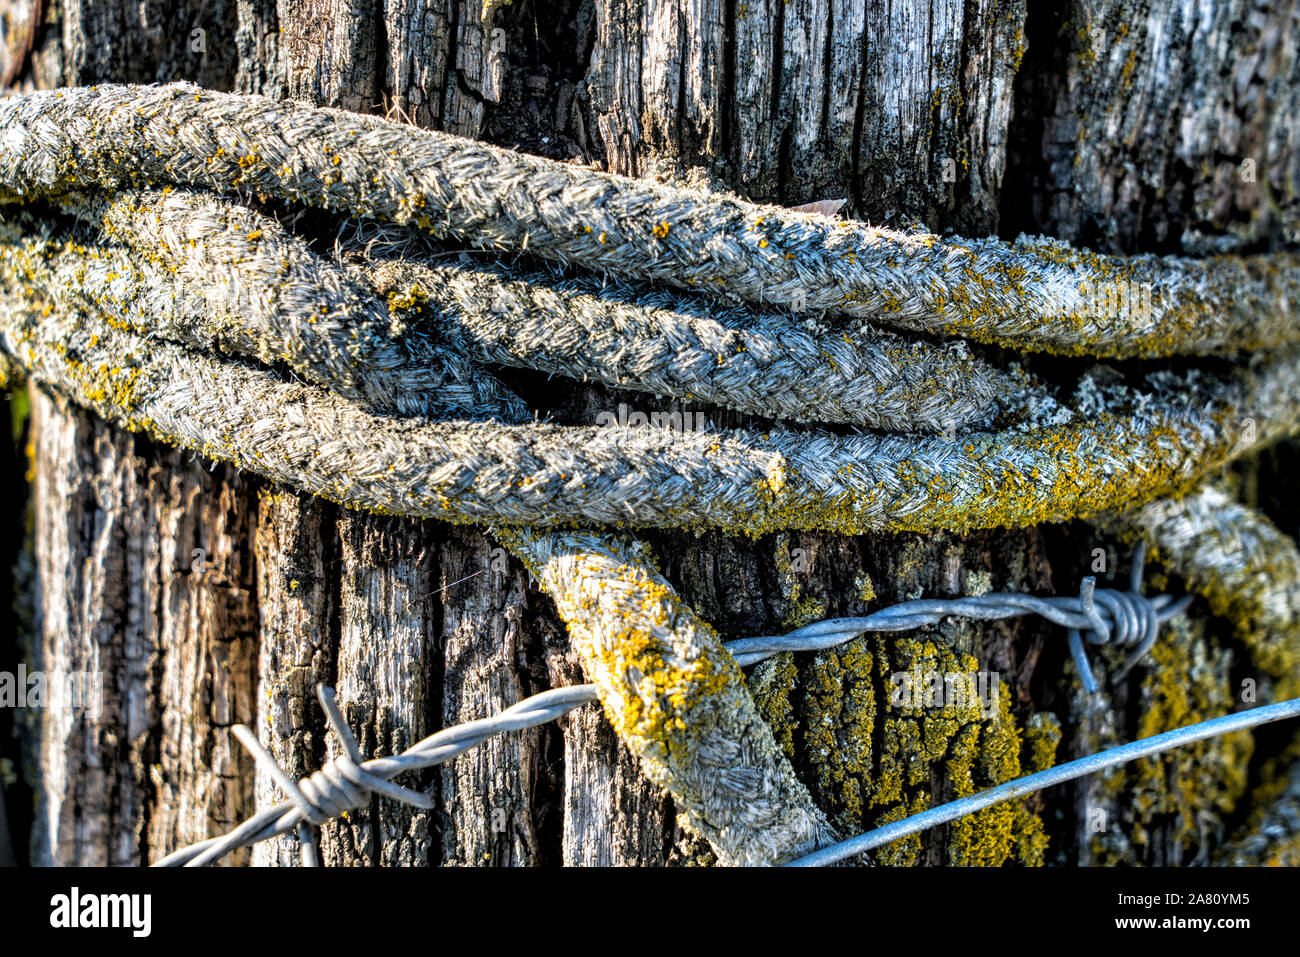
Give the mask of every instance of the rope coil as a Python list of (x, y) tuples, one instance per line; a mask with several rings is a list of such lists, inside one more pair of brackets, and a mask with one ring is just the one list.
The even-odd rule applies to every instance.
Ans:
[[(57, 231), (6, 212), (0, 244), (0, 346), (30, 376), (111, 420), (357, 509), (493, 525), (541, 570), (622, 733), (728, 862), (782, 860), (827, 837), (821, 816), (737, 688), (735, 667), (780, 651), (830, 647), (868, 630), (903, 631), (956, 614), (987, 620), (1034, 612), (1065, 627), (1084, 689), (1097, 691), (1083, 641), (1133, 649), (1118, 678), (1140, 661), (1187, 600), (1141, 595), (1141, 549), (1126, 592), (1083, 581), (1077, 598), (1010, 595), (906, 603), (862, 618), (822, 622), (783, 637), (735, 641), (732, 666), (688, 674), (667, 650), (675, 641), (698, 657), (717, 643), (646, 568), (627, 562), (661, 619), (601, 604), (602, 563), (621, 548), (596, 533), (543, 531), (573, 525), (727, 529), (746, 533), (821, 528), (849, 533), (1029, 525), (1126, 509), (1194, 487), (1208, 471), (1300, 428), (1300, 256), (1106, 258), (1050, 240), (939, 240), (598, 174), (368, 117), (175, 85), (50, 91), (0, 101), (0, 201), (44, 200), (95, 227)], [(437, 733), (400, 757), (363, 761), (332, 702), (321, 701), (345, 753), (300, 783), (282, 773), (246, 728), (236, 732), (291, 801), (168, 861), (206, 863), (237, 846), (297, 828), (304, 862), (317, 858), (307, 829), (381, 793), (424, 807), (425, 796), (383, 783), (395, 773), (444, 761), (496, 732), (535, 725), (598, 697), (586, 686), (532, 698), (493, 718)], [(866, 424), (895, 434), (843, 434), (778, 427), (679, 434), (666, 430), (523, 425), (524, 403), (477, 362), (527, 367), (789, 420)], [(1102, 370), (1085, 374), (1068, 404), (1018, 368), (1002, 369), (955, 346), (889, 338), (867, 322), (1034, 351), (1109, 357), (1195, 355), (1267, 349), (1230, 374), (1157, 370), (1138, 388)], [(437, 266), (414, 251), (416, 232), (495, 251), (507, 250), (773, 309), (755, 313), (532, 272)], [(307, 204), (370, 222), (328, 259), (261, 212), (174, 185)]]
[[(1049, 239), (946, 240), (930, 235), (911, 235), (594, 172), (384, 120), (254, 96), (214, 93), (184, 83), (152, 87), (110, 85), (33, 93), (0, 101), (0, 195), (18, 199), (91, 187), (124, 188), (170, 183), (245, 195), (256, 193), (404, 225), (486, 249), (527, 250), (551, 259), (688, 289), (720, 291), (748, 302), (836, 313), (911, 330), (956, 335), (996, 344), (1071, 354), (1167, 356), (1277, 347), (1300, 338), (1294, 309), (1300, 301), (1300, 258), (1293, 254), (1204, 259), (1098, 256)], [(1148, 290), (1150, 296), (1113, 296), (1114, 308), (1092, 309), (1093, 289), (1118, 287)]]

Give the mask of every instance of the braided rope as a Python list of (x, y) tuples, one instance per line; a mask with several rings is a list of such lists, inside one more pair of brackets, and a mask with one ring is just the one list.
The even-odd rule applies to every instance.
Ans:
[[(71, 396), (112, 421), (355, 508), (381, 513), (506, 525), (613, 524), (630, 526), (713, 527), (755, 534), (774, 529), (917, 530), (1037, 524), (1126, 507), (1195, 482), (1198, 476), (1264, 441), (1296, 431), (1300, 398), (1300, 362), (1285, 354), (1244, 375), (1238, 386), (1158, 373), (1159, 399), (1141, 395), (1131, 416), (1100, 413), (1076, 426), (963, 436), (954, 440), (773, 431), (765, 436), (743, 431), (679, 433), (666, 429), (421, 422), (378, 417), (317, 387), (284, 382), (271, 373), (120, 331), (86, 313), (61, 314), (23, 290), (12, 290), (0, 310), (0, 340), (34, 378)], [(1241, 441), (1233, 424), (1249, 417), (1263, 423), (1252, 443)]]
[[(97, 245), (87, 236), (39, 251), (52, 260), (41, 279), (46, 294), (74, 293), (132, 315), (140, 332), (151, 333), (161, 318), (190, 345), (216, 345), (271, 365), (285, 364), (308, 379), (374, 409), (409, 415), (499, 417), (518, 422), (528, 417), (523, 402), (459, 354), (393, 327), (387, 310), (334, 263), (315, 254), (272, 218), (209, 195), (169, 189), (104, 197), (73, 195), (61, 198), (62, 208), (95, 224), (134, 256)], [(34, 269), (31, 257), (16, 267)]]
[(991, 424), (999, 404), (1024, 406), (1045, 391), (969, 355), (962, 343), (917, 342), (878, 332), (849, 337), (842, 332), (818, 331), (781, 313), (757, 313), (684, 299), (671, 293), (587, 277), (557, 279), (543, 272), (509, 273), (501, 266), (449, 267), (415, 260), (406, 252), (401, 260), (369, 262), (363, 273), (389, 301), (417, 303), (415, 321), (430, 322), (463, 353), (485, 362), (539, 370), (679, 399), (712, 403), (759, 415), (805, 422), (843, 422), (892, 431), (947, 431)]
[[(596, 174), (370, 118), (181, 86), (54, 91), (0, 102), (0, 199), (48, 198), (99, 228), (28, 236), (22, 216), (0, 236), (0, 343), (33, 377), (112, 420), (347, 505), (381, 512), (510, 526), (605, 525), (866, 531), (1022, 525), (1124, 509), (1189, 488), (1211, 468), (1300, 428), (1300, 350), (1282, 349), (1227, 377), (1154, 372), (1141, 391), (1088, 375), (1067, 409), (1022, 373), (1002, 372), (960, 349), (885, 337), (863, 320), (1030, 349), (1123, 356), (1272, 348), (1300, 341), (1294, 314), (1300, 259), (1291, 255), (1200, 260), (1097, 257), (1048, 240), (943, 242)], [(502, 532), (553, 593), (617, 726), (727, 862), (779, 860), (819, 839), (825, 824), (759, 721), (732, 663), (695, 671), (683, 664), (709, 662), (718, 641), (624, 545), (594, 535), (535, 529)], [(849, 323), (705, 307), (592, 280), (504, 276), (497, 267), (445, 269), (426, 260), (352, 264), (352, 272), (314, 253), (267, 216), (200, 193), (162, 190), (106, 197), (77, 191), (168, 183), (303, 202), (433, 234), (745, 300), (850, 317)], [(840, 421), (903, 430), (987, 426), (996, 408), (1023, 420), (1014, 428), (942, 438), (771, 430), (705, 432), (430, 422), (423, 416), (521, 419), (523, 404), (470, 359), (598, 378), (606, 383), (799, 420)], [(1081, 637), (1135, 646), (1137, 661), (1175, 605), (1086, 587), (1076, 601), (1071, 647), (1086, 687), (1093, 684)], [(285, 784), (301, 825), (363, 800), (370, 785), (345, 740), (347, 756), (304, 786)], [(306, 385), (207, 351), (228, 351), (303, 375)], [(1086, 301), (1099, 288), (1143, 291), (1099, 311)], [(386, 305), (363, 286), (395, 294)]]
[[(524, 249), (552, 259), (677, 286), (723, 292), (749, 302), (778, 304), (1030, 349), (1109, 355), (1217, 354), (1227, 349), (1268, 348), (1298, 340), (1299, 257), (1292, 254), (1204, 259), (1099, 256), (1047, 239), (942, 241), (931, 235), (910, 235), (598, 173), (381, 120), (258, 97), (212, 93), (182, 83), (158, 87), (106, 86), (32, 93), (0, 102), (0, 197), (27, 198), (94, 186), (117, 188), (165, 183), (268, 195), (422, 229), (485, 249)], [(1089, 304), (1102, 289), (1114, 291), (1102, 309)]]
[[(660, 307), (664, 296), (579, 278), (558, 282), (536, 273), (509, 280), (501, 267), (455, 269), (405, 261), (383, 261), (366, 268), (363, 276), (388, 296), (389, 309), (261, 213), (188, 191), (146, 191), (114, 199), (65, 197), (62, 208), (95, 221), (123, 248), (97, 242), (85, 229), (37, 240), (29, 227), (0, 240), (1, 268), (62, 303), (72, 296), (122, 318), (135, 332), (287, 366), (310, 381), (380, 411), (520, 422), (526, 417), (522, 401), (464, 358), (535, 369), (796, 420), (842, 421), (895, 430), (948, 430), (990, 422), (997, 405), (1024, 415), (1032, 403), (1047, 405), (1046, 391), (1023, 374), (1014, 377), (970, 356), (962, 343), (934, 345), (882, 334), (869, 339), (813, 334), (781, 315), (715, 309), (713, 317)], [(454, 352), (422, 333), (426, 331), (450, 339)], [(426, 310), (437, 310), (439, 321), (425, 319)]]
[(594, 532), (499, 531), (497, 538), (524, 562), (553, 599), (617, 734), (639, 758), (643, 773), (670, 792), (684, 824), (707, 839), (723, 864), (764, 864), (784, 861), (826, 843), (832, 836), (828, 824), (797, 777), (746, 689), (743, 674), (712, 628), (694, 613), (645, 559), (640, 543), (625, 545)]

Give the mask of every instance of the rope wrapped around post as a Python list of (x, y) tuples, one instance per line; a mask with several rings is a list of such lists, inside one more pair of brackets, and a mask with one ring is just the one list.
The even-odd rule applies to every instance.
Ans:
[[(983, 528), (1098, 516), (1189, 491), (1221, 465), (1300, 429), (1300, 256), (1107, 258), (1044, 239), (966, 240), (910, 235), (577, 169), (368, 117), (175, 85), (50, 91), (0, 101), (0, 200), (41, 201), (81, 222), (59, 229), (7, 211), (0, 243), (0, 348), (33, 379), (113, 421), (356, 509), (493, 525), (542, 578), (568, 623), (614, 723), (726, 862), (784, 861), (828, 837), (824, 820), (756, 717), (735, 667), (782, 649), (828, 647), (868, 630), (904, 630), (956, 613), (989, 620), (1034, 611), (1070, 629), (1070, 648), (1085, 689), (1097, 689), (1082, 642), (1132, 647), (1125, 675), (1186, 601), (1141, 595), (1141, 551), (1127, 593), (1084, 583), (1077, 598), (1006, 595), (908, 603), (862, 618), (819, 623), (788, 636), (733, 642), (733, 662), (717, 640), (624, 545), (573, 525), (859, 532)], [(301, 785), (274, 770), (246, 730), (238, 733), (291, 801), (168, 861), (206, 862), (248, 842), (298, 828), (305, 863), (315, 859), (306, 828), (381, 793), (419, 803), (416, 792), (375, 786), (403, 770), (434, 765), (497, 732), (547, 721), (597, 696), (585, 686), (547, 693), (483, 721), (437, 733), (402, 756), (362, 762), (339, 715), (321, 700), (345, 753)], [(528, 423), (522, 401), (477, 363), (523, 366), (777, 418), (748, 428), (696, 432)], [(1266, 349), (1233, 369), (1155, 370), (1141, 382), (1089, 369), (1066, 401), (1021, 368), (1000, 369), (987, 354), (880, 333), (873, 323), (1033, 351), (1112, 357), (1194, 355)], [(759, 311), (529, 271), (434, 266), (423, 253), (391, 255), (403, 232), (521, 253), (764, 308)], [(372, 235), (320, 255), (262, 211), (179, 186), (316, 206), (365, 222)], [(1101, 285), (1147, 292), (1099, 314), (1086, 300)], [(789, 428), (785, 419), (891, 429), (892, 435)], [(916, 379), (891, 373), (891, 363), (915, 361)], [(591, 348), (571, 335), (581, 324), (593, 332)], [(389, 251), (370, 261), (371, 240)]]
[[(111, 85), (33, 93), (0, 101), (0, 198), (23, 199), (89, 187), (124, 188), (171, 183), (245, 195), (256, 193), (409, 226), (485, 249), (525, 250), (548, 258), (688, 289), (723, 292), (751, 303), (769, 303), (1027, 349), (1112, 356), (1213, 355), (1227, 349), (1270, 348), (1297, 341), (1296, 304), (1300, 302), (1300, 258), (1293, 254), (1208, 258), (1100, 256), (1051, 239), (947, 240), (928, 234), (913, 235), (604, 174), (392, 122), (255, 96), (214, 93), (185, 83), (151, 87)], [(1116, 297), (1113, 309), (1090, 308), (1088, 288), (1119, 286), (1149, 290), (1149, 297)]]
[[(46, 297), (13, 284), (0, 309), (0, 343), (36, 380), (88, 406), (108, 420), (356, 509), (458, 522), (522, 526), (608, 524), (629, 527), (717, 528), (756, 536), (773, 530), (824, 529), (848, 533), (985, 528), (1059, 521), (1132, 508), (1154, 497), (1189, 489), (1208, 471), (1300, 428), (1300, 357), (1283, 352), (1227, 383), (1192, 374), (1152, 374), (1156, 395), (1113, 393), (1112, 402), (1132, 404), (1132, 414), (1098, 413), (1075, 424), (948, 437), (835, 434), (784, 429), (685, 432), (654, 428), (529, 425), (415, 420), (376, 415), (319, 387), (288, 382), (273, 372), (135, 335), (82, 310), (56, 310)], [(1261, 424), (1249, 441), (1242, 440), (1238, 423), (1248, 418)]]

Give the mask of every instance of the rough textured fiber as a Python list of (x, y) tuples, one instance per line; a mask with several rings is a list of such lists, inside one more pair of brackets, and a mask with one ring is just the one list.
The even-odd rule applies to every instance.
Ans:
[(1212, 611), (1231, 620), (1251, 652), (1254, 665), (1278, 682), (1277, 700), (1300, 694), (1300, 553), (1294, 539), (1279, 530), (1262, 514), (1236, 502), (1221, 489), (1208, 485), (1179, 499), (1159, 499), (1115, 521), (1114, 525), (1133, 528), (1154, 547), (1161, 560), (1209, 600)]
[(0, 102), (0, 190), (12, 197), (28, 197), (96, 185), (118, 187), (172, 182), (226, 191), (251, 191), (423, 229), (482, 248), (525, 249), (559, 261), (731, 296), (1027, 348), (1075, 354), (1155, 356), (1277, 346), (1300, 337), (1293, 306), (1300, 301), (1299, 257), (1289, 254), (1192, 259), (1099, 256), (1050, 239), (942, 240), (929, 234), (906, 234), (602, 174), (380, 120), (253, 97), (211, 93), (183, 83), (159, 87), (108, 86), (34, 93)]
[[(1300, 361), (1286, 353), (1231, 382), (1155, 374), (1155, 394), (1110, 395), (1109, 402), (1132, 404), (1129, 414), (1098, 411), (1078, 424), (963, 436), (956, 439), (834, 435), (781, 430), (762, 435), (742, 431), (679, 433), (666, 429), (494, 425), (490, 423), (423, 423), (377, 417), (317, 387), (287, 383), (272, 374), (235, 362), (222, 362), (114, 329), (87, 316), (50, 315), (40, 302), (24, 310), (11, 296), (3, 321), (4, 346), (39, 381), (61, 390), (115, 421), (355, 508), (453, 521), (530, 525), (596, 523), (634, 526), (717, 527), (754, 534), (776, 529), (916, 530), (1034, 524), (1129, 507), (1191, 485), (1201, 473), (1264, 442), (1296, 430)], [(1246, 441), (1239, 433), (1245, 419), (1262, 423)]]
[(941, 431), (991, 423), (999, 404), (1020, 407), (1034, 391), (1028, 376), (1015, 377), (969, 355), (960, 343), (936, 345), (884, 334), (811, 331), (788, 315), (723, 307), (665, 292), (585, 276), (559, 279), (540, 272), (524, 273), (498, 265), (454, 267), (419, 262), (408, 256), (399, 261), (377, 260), (364, 271), (393, 308), (406, 306), (449, 338), (460, 351), (482, 361), (547, 371), (672, 398), (717, 404), (764, 416), (795, 421), (844, 422), (893, 431)]
[(777, 745), (745, 688), (744, 676), (711, 627), (699, 619), (646, 560), (639, 543), (623, 544), (593, 532), (538, 532), (525, 530), (502, 533), (501, 540), (519, 556), (553, 597), (617, 733), (639, 755), (644, 773), (671, 792), (688, 825), (708, 839), (723, 864), (777, 864), (831, 840), (829, 828)]
[(378, 410), (410, 415), (492, 417), (521, 422), (527, 415), (522, 401), (459, 355), (430, 341), (426, 337), (394, 326), (385, 307), (336, 264), (316, 254), (270, 217), (207, 194), (169, 188), (113, 196), (72, 196), (61, 201), (65, 209), (96, 224), (104, 235), (134, 253), (131, 261), (156, 268), (151, 275), (90, 269), (63, 255), (54, 288), (75, 288), (83, 296), (106, 295), (115, 305), (140, 317), (172, 314), (200, 333), (186, 339), (213, 344), (273, 365), (285, 364), (310, 380)]
[(1253, 818), (1242, 834), (1219, 850), (1214, 861), (1218, 866), (1300, 866), (1300, 763), (1293, 763), (1289, 772), (1279, 777), (1264, 796), (1267, 802)]
[(287, 366), (308, 380), (379, 411), (520, 422), (528, 416), (522, 401), (465, 358), (583, 377), (670, 397), (705, 401), (778, 418), (854, 423), (897, 431), (944, 431), (992, 423), (998, 409), (1021, 416), (1046, 394), (1028, 375), (1007, 373), (969, 355), (962, 343), (935, 345), (881, 333), (869, 338), (813, 333), (780, 314), (704, 307), (701, 303), (581, 277), (561, 281), (542, 272), (513, 277), (502, 266), (448, 267), (406, 260), (374, 262), (363, 273), (387, 299), (387, 308), (366, 290), (351, 288), (334, 267), (285, 234), (276, 221), (211, 197), (175, 190), (117, 199), (64, 201), (71, 210), (96, 216), (121, 247), (105, 245), (86, 231), (56, 232), (18, 217), (1, 250), (11, 275), (63, 303), (71, 296), (104, 309), (140, 333)]

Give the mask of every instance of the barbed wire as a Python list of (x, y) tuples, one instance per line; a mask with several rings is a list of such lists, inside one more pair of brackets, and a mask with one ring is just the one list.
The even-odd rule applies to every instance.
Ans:
[[(373, 792), (426, 810), (434, 805), (428, 795), (390, 783), (398, 773), (440, 765), (499, 734), (546, 724), (599, 699), (595, 684), (576, 685), (533, 695), (495, 715), (433, 733), (397, 756), (364, 760), (329, 687), (316, 685), (321, 708), (344, 750), (307, 778), (295, 783), (245, 725), (234, 726), (233, 734), (288, 797), (288, 801), (263, 810), (226, 835), (192, 844), (163, 857), (155, 866), (204, 866), (237, 849), (296, 830), (303, 866), (316, 866), (320, 860), (309, 828), (368, 804)], [(1087, 693), (1099, 690), (1083, 650), (1083, 634), (1093, 643), (1136, 647), (1115, 678), (1120, 681), (1156, 642), (1160, 626), (1182, 612), (1193, 598), (1162, 595), (1149, 598), (1141, 594), (1146, 545), (1138, 543), (1130, 567), (1130, 590), (1097, 589), (1095, 577), (1083, 578), (1078, 597), (995, 593), (951, 599), (906, 601), (863, 616), (822, 620), (781, 635), (738, 639), (725, 644), (740, 666), (751, 666), (777, 654), (832, 649), (868, 632), (901, 632), (936, 624), (947, 616), (992, 621), (1033, 613), (1069, 630), (1070, 650)], [(890, 827), (900, 827), (913, 819), (907, 818)]]
[[(348, 506), (399, 515), (503, 526), (715, 527), (748, 533), (821, 527), (847, 533), (1030, 525), (1130, 508), (1189, 487), (1216, 466), (1300, 428), (1300, 348), (1295, 316), (1300, 256), (1104, 258), (1051, 240), (953, 240), (901, 233), (598, 174), (368, 117), (179, 86), (48, 91), (0, 101), (0, 202), (45, 199), (93, 223), (83, 238), (56, 235), (24, 216), (0, 221), (0, 347), (36, 380), (122, 424)], [(296, 829), (304, 864), (319, 863), (311, 829), (381, 794), (427, 809), (428, 796), (388, 782), (400, 772), (447, 761), (496, 734), (542, 724), (600, 698), (612, 716), (620, 710), (605, 684), (550, 690), (487, 718), (439, 731), (397, 757), (364, 760), (329, 691), (317, 691), (343, 752), (301, 783), (292, 781), (246, 727), (234, 733), (290, 798), (223, 835), (174, 853), (159, 863), (209, 864), (235, 848)], [(1123, 679), (1191, 599), (1141, 595), (1142, 549), (1137, 550), (1128, 590), (1100, 589), (1087, 577), (1074, 598), (1003, 593), (916, 602), (727, 645), (742, 666), (781, 652), (831, 648), (864, 633), (912, 630), (954, 615), (984, 621), (1034, 613), (1063, 627), (1085, 692), (1098, 692), (1084, 642), (1133, 649), (1115, 678)], [(556, 262), (712, 296), (686, 309), (654, 292), (615, 307), (592, 278), (558, 291), (535, 275), (507, 288), (510, 271), (474, 282), (462, 268), (412, 275), (405, 251), (387, 264), (399, 282), (381, 302), (382, 268), (326, 260), (261, 213), (177, 185), (243, 198), (259, 193), (485, 249), (531, 253)], [(869, 321), (1032, 351), (1103, 356), (1215, 355), (1224, 350), (1278, 350), (1222, 376), (1195, 369), (1151, 372), (1142, 391), (1088, 372), (1067, 407), (1026, 378), (1013, 392), (1022, 409), (994, 431), (950, 435), (949, 424), (981, 422), (986, 396), (969, 380), (947, 387), (920, 370), (912, 338), (905, 354), (884, 342)], [(680, 399), (705, 398), (751, 412), (891, 427), (942, 426), (943, 438), (773, 429), (681, 435), (631, 428), (489, 424), (520, 419), (523, 403), (476, 362), (517, 363)], [(740, 721), (741, 675), (729, 662), (729, 700), (709, 688), (707, 704), (731, 714), (747, 748), (768, 747), (768, 776), (755, 774), (760, 803), (729, 794), (731, 805), (762, 806), (754, 853), (776, 861), (803, 854), (768, 841), (783, 804), (812, 804), (762, 721)], [(1100, 312), (1082, 301), (1101, 284), (1142, 292)], [(718, 295), (762, 309), (712, 326)], [(887, 392), (900, 381), (889, 362), (907, 366), (920, 384), (905, 396)], [(813, 376), (793, 408), (765, 404), (774, 382), (793, 396)], [(858, 370), (868, 357), (881, 368), (874, 387)], [(931, 350), (948, 369), (964, 350)], [(472, 422), (423, 421), (449, 409)], [(620, 732), (646, 767), (648, 751)], [(681, 362), (665, 378), (665, 348)], [(988, 383), (1010, 372), (989, 366)]]

